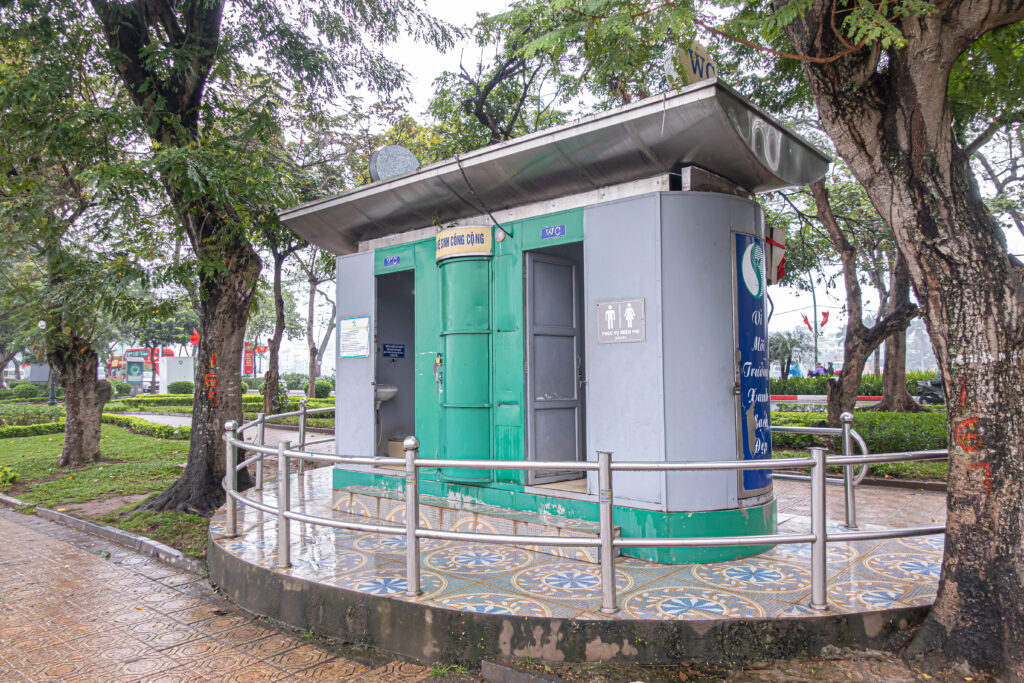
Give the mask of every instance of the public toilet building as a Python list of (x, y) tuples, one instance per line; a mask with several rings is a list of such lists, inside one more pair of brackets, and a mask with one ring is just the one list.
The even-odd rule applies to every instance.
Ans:
[[(707, 461), (771, 457), (766, 288), (781, 257), (781, 241), (767, 236), (763, 212), (752, 194), (812, 182), (826, 173), (829, 158), (715, 79), (285, 210), (281, 220), (306, 239), (339, 255), (337, 272), (336, 449), (344, 455), (400, 456), (402, 439), (415, 434), (423, 458), (573, 462), (596, 459), (596, 451), (611, 451), (613, 461)], [(777, 514), (769, 470), (689, 472), (640, 471), (615, 473), (615, 521), (624, 536), (716, 536), (774, 534)], [(421, 469), (420, 492), (436, 498), (439, 508), (498, 510), (494, 519), (534, 524), (538, 512), (559, 520), (542, 533), (581, 533), (598, 518), (596, 475), (555, 468), (549, 471)], [(400, 500), (404, 479), (393, 468), (341, 466), (332, 473), (335, 491)], [(738, 548), (636, 548), (624, 553), (666, 562), (706, 561), (759, 552), (763, 547)], [(427, 524), (448, 525), (442, 512)]]

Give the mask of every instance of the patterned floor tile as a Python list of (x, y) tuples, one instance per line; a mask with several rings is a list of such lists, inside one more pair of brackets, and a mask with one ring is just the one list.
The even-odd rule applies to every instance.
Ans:
[(640, 590), (622, 601), (622, 611), (635, 618), (641, 619), (694, 620), (721, 619), (727, 618), (740, 619), (762, 618), (767, 616), (766, 610), (754, 599), (718, 590), (688, 586), (671, 586)]
[(777, 593), (799, 591), (811, 588), (811, 574), (807, 569), (777, 561), (765, 560), (757, 558), (745, 558), (739, 561), (691, 565), (692, 574), (697, 580), (712, 586), (725, 588), (736, 591), (763, 593)]
[(494, 544), (489, 545), (477, 544), (467, 544), (447, 548), (428, 554), (425, 563), (429, 567), (441, 571), (460, 574), (494, 574), (512, 571), (528, 565), (534, 560), (534, 554), (511, 546)]

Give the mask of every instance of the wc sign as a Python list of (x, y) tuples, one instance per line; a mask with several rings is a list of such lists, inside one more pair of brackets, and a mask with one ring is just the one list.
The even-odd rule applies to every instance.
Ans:
[(644, 298), (599, 302), (596, 306), (598, 343), (620, 343), (645, 341), (645, 325)]

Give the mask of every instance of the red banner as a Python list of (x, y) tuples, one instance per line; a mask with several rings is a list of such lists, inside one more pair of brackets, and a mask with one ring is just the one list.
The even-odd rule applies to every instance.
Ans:
[(254, 351), (251, 347), (244, 349), (243, 360), (243, 375), (252, 375), (254, 371)]

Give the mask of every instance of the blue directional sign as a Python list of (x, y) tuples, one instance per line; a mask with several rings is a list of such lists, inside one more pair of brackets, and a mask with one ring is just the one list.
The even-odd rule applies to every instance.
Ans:
[[(769, 363), (767, 344), (767, 323), (765, 315), (765, 251), (763, 241), (750, 235), (736, 234), (736, 285), (737, 336), (739, 348), (740, 410), (740, 427), (744, 460), (771, 458)], [(750, 491), (767, 487), (772, 479), (770, 470), (745, 470), (743, 474), (743, 488)]]

